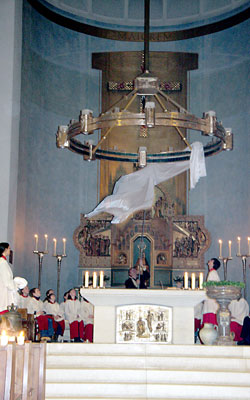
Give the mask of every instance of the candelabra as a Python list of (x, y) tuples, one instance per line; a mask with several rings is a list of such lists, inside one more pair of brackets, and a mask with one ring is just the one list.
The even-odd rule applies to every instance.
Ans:
[(237, 254), (236, 256), (241, 258), (243, 269), (243, 280), (245, 285), (244, 290), (244, 297), (246, 300), (247, 295), (246, 278), (246, 266), (247, 258), (250, 257), (250, 254), (246, 255)]
[(41, 281), (42, 267), (43, 259), (44, 255), (48, 254), (48, 251), (42, 251), (34, 250), (33, 253), (38, 255), (39, 268), (38, 275), (38, 287), (40, 291), (41, 288)]
[(227, 267), (228, 261), (232, 260), (232, 257), (221, 257), (220, 255), (219, 260), (222, 260), (223, 262), (224, 278), (224, 280), (227, 280)]
[(61, 267), (62, 259), (68, 256), (65, 254), (55, 254), (52, 256), (57, 258), (57, 302), (59, 302), (60, 283), (60, 277)]

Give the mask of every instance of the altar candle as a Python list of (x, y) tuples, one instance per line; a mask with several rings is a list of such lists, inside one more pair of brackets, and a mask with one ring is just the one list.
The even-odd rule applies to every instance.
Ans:
[(63, 255), (66, 255), (66, 238), (61, 239), (63, 240)]
[(38, 251), (38, 235), (36, 234), (34, 235), (35, 239), (35, 251)]
[(241, 250), (240, 246), (241, 238), (239, 237), (237, 238), (238, 244), (238, 255), (241, 255)]
[(44, 235), (45, 241), (45, 248), (44, 252), (47, 252), (48, 248), (48, 235), (46, 234)]
[(85, 288), (88, 288), (89, 284), (89, 272), (87, 271), (85, 271)]
[(188, 272), (184, 272), (184, 289), (188, 289)]
[(99, 284), (100, 288), (103, 288), (104, 284), (104, 271), (100, 271), (100, 286)]
[(229, 258), (231, 258), (231, 244), (232, 244), (231, 240), (228, 241), (229, 251)]
[(199, 274), (199, 289), (203, 289), (203, 274), (201, 271)]
[(25, 340), (24, 336), (24, 332), (22, 330), (17, 338), (17, 344), (19, 345), (23, 345), (24, 343), (24, 338)]
[(93, 272), (93, 288), (96, 288), (97, 286), (97, 273), (95, 272)]
[(250, 255), (250, 237), (248, 237), (248, 255)]
[(1, 346), (6, 346), (8, 343), (8, 335), (7, 335), (5, 330), (2, 330), (1, 336), (0, 339)]
[(219, 241), (219, 258), (222, 258), (222, 243), (223, 243), (221, 239), (219, 239), (218, 243)]
[(57, 254), (56, 253), (57, 243), (57, 239), (55, 238), (53, 238), (54, 246), (54, 254), (52, 255), (56, 256)]
[(194, 290), (195, 288), (195, 282), (196, 278), (195, 273), (192, 273), (191, 276), (191, 289)]

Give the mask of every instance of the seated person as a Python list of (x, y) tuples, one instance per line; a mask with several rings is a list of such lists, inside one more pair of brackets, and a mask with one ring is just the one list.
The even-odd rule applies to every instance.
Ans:
[(245, 317), (249, 315), (249, 306), (247, 302), (244, 298), (240, 298), (239, 300), (232, 300), (228, 307), (231, 313), (231, 317), (230, 330), (232, 332), (234, 332), (235, 336), (234, 337), (234, 341), (239, 341), (243, 338), (241, 338), (241, 333), (244, 320)]
[(53, 324), (53, 320), (50, 316), (45, 314), (44, 308), (44, 304), (40, 299), (41, 294), (39, 288), (34, 288), (30, 290), (30, 296), (28, 302), (28, 312), (29, 314), (33, 314), (36, 319), (38, 326), (39, 331), (41, 338), (52, 338), (54, 334)]
[(46, 296), (44, 300), (43, 301), (43, 302), (47, 302), (48, 300), (49, 295), (51, 294), (55, 294), (53, 289), (48, 289), (46, 292)]
[(242, 340), (238, 341), (237, 344), (240, 345), (250, 345), (250, 317), (248, 316), (247, 315), (244, 319), (242, 328), (241, 335)]
[(93, 333), (94, 313), (94, 307), (89, 301), (84, 298), (82, 298), (81, 305), (81, 315), (83, 320), (84, 326), (84, 341), (93, 343)]
[(54, 335), (53, 340), (57, 341), (59, 335), (63, 336), (65, 328), (65, 325), (64, 316), (61, 310), (59, 305), (56, 301), (56, 298), (54, 293), (52, 293), (47, 296), (47, 301), (44, 302), (44, 310), (46, 314), (52, 316), (53, 320), (53, 326), (55, 334)]
[(84, 337), (84, 325), (83, 320), (81, 316), (81, 306), (80, 302), (76, 297), (76, 292), (74, 288), (73, 288), (69, 291), (68, 296), (68, 298), (65, 303), (64, 306), (65, 314), (65, 318), (69, 321), (70, 331), (70, 339), (75, 341), (73, 342), (79, 342), (83, 341)]
[(19, 289), (18, 292), (19, 295), (17, 299), (17, 304), (19, 308), (24, 308), (28, 309), (29, 293), (29, 288), (27, 284), (23, 289)]

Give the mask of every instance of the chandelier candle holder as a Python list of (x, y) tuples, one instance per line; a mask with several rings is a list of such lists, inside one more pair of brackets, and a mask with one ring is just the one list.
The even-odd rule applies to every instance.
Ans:
[(241, 238), (239, 237), (237, 238), (238, 246), (238, 250), (236, 256), (237, 257), (241, 258), (243, 270), (243, 281), (245, 285), (244, 290), (244, 296), (245, 300), (247, 296), (246, 277), (246, 268), (247, 258), (249, 258), (250, 256), (250, 237), (247, 238), (248, 244), (248, 254), (241, 254)]
[(57, 239), (55, 238), (53, 238), (54, 247), (53, 252), (53, 257), (56, 257), (57, 261), (57, 302), (59, 302), (60, 284), (61, 265), (62, 261), (63, 258), (67, 257), (66, 252), (66, 239), (64, 238), (62, 239), (63, 243), (63, 250), (62, 254), (57, 254)]
[(43, 259), (44, 255), (48, 254), (48, 236), (46, 233), (44, 236), (45, 242), (44, 249), (43, 251), (39, 250), (38, 249), (38, 240), (39, 238), (37, 234), (34, 235), (35, 241), (35, 250), (33, 250), (33, 253), (38, 255), (39, 270), (38, 273), (38, 285), (39, 291), (41, 288), (41, 281), (42, 267)]

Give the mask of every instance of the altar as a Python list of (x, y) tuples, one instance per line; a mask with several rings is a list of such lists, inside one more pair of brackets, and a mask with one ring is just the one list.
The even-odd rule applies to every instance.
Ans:
[(142, 290), (124, 289), (103, 289), (81, 288), (79, 293), (94, 305), (94, 343), (117, 343), (117, 310), (122, 306), (141, 305), (141, 309), (145, 305), (169, 307), (171, 311), (170, 316), (171, 344), (194, 344), (194, 306), (206, 299), (206, 295), (204, 290), (183, 290), (179, 289), (173, 290), (156, 290), (146, 289)]

